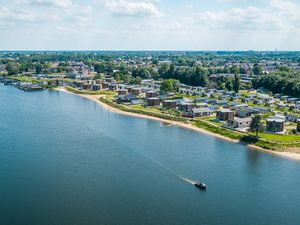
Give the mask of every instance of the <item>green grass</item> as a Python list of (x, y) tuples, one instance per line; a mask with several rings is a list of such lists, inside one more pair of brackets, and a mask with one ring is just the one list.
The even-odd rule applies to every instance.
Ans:
[(34, 78), (26, 76), (9, 76), (8, 78), (16, 80), (21, 82), (25, 82), (36, 83), (38, 82), (38, 80)]
[(220, 134), (220, 135), (233, 139), (240, 140), (246, 135), (244, 135), (241, 133), (237, 132), (227, 129), (221, 127), (217, 127), (212, 125), (205, 121), (201, 120), (196, 120), (192, 123), (197, 127), (202, 128), (209, 131), (213, 133)]
[(223, 123), (219, 121), (215, 121), (213, 120), (217, 118), (214, 116), (210, 116), (212, 117), (203, 118), (199, 118), (202, 119), (208, 122), (216, 125), (217, 126), (221, 126), (222, 124)]
[(72, 92), (76, 94), (80, 94), (95, 95), (103, 95), (112, 96), (116, 95), (116, 93), (112, 91), (94, 91), (80, 90), (70, 87), (65, 87), (66, 90)]
[[(259, 133), (259, 137), (263, 139), (270, 140), (268, 141), (280, 142), (285, 143), (298, 142), (300, 141), (300, 136), (298, 135), (281, 135), (275, 134), (263, 133)], [(256, 134), (251, 134), (254, 135)]]
[(154, 107), (144, 107), (140, 105), (133, 105), (129, 106), (129, 107), (134, 109), (146, 111), (158, 113), (160, 113), (162, 112), (158, 109)]
[[(197, 120), (192, 123), (196, 126), (217, 134), (233, 139), (238, 140), (245, 143), (252, 144), (256, 146), (261, 147), (268, 150), (272, 150), (283, 151), (288, 148), (293, 147), (300, 147), (300, 143), (292, 143), (299, 140), (300, 136), (292, 135), (282, 136), (278, 135), (261, 133), (260, 137), (264, 139), (257, 138), (253, 135), (249, 135), (238, 132), (224, 128), (214, 126), (208, 123), (204, 120)], [(276, 141), (279, 143), (274, 143), (270, 141)]]

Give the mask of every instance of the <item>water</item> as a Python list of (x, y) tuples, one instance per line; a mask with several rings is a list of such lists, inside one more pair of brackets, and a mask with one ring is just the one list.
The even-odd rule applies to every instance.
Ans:
[[(245, 146), (226, 142), (204, 134), (144, 119), (124, 116), (109, 112), (94, 102), (69, 94), (52, 91), (36, 92), (23, 92), (15, 88), (0, 85), (0, 225), (68, 225), (99, 225), (126, 224), (150, 225), (237, 224), (249, 225), (272, 224), (300, 224), (300, 163), (257, 151), (248, 150)], [(209, 189), (205, 192), (198, 191), (192, 184), (195, 180), (204, 181)]]

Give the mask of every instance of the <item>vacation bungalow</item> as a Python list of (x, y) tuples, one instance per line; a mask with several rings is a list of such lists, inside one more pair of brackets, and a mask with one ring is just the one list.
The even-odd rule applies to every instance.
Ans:
[(148, 98), (147, 101), (147, 106), (159, 106), (160, 104), (160, 99), (156, 97), (152, 97), (154, 98)]
[(118, 95), (127, 95), (128, 93), (127, 89), (121, 89), (117, 90)]
[(177, 101), (175, 100), (167, 100), (163, 101), (163, 107), (169, 109), (176, 109), (177, 105)]
[(194, 103), (186, 102), (181, 102), (179, 105), (179, 110), (183, 112), (189, 112), (195, 107)]
[(226, 121), (235, 119), (234, 118), (234, 112), (232, 110), (228, 109), (222, 109), (218, 111), (217, 110), (216, 117), (217, 119), (221, 121)]
[(152, 90), (148, 91), (146, 91), (146, 98), (151, 98), (159, 96), (158, 95), (158, 93), (156, 91)]
[(241, 128), (248, 128), (250, 125), (252, 121), (252, 117), (238, 118), (240, 117), (234, 117), (234, 119), (233, 120), (229, 120), (227, 121), (227, 125), (228, 127), (236, 129)]
[(208, 108), (193, 108), (190, 112), (190, 116), (195, 117), (200, 117), (211, 116), (213, 112), (213, 111)]
[(116, 91), (118, 88), (118, 84), (116, 83), (112, 83), (108, 85), (108, 89), (112, 91)]
[(85, 90), (91, 90), (92, 89), (92, 85), (89, 83), (85, 83), (82, 85), (82, 89)]
[(300, 132), (300, 119), (298, 119), (297, 122), (297, 132)]
[(266, 128), (268, 132), (280, 133), (284, 133), (285, 127), (285, 116), (277, 115), (273, 116), (268, 117), (267, 121), (267, 125)]
[(251, 116), (253, 112), (252, 110), (248, 108), (243, 108), (245, 109), (240, 109), (236, 110), (236, 116), (242, 118), (250, 117)]
[(92, 87), (93, 92), (94, 91), (98, 91), (101, 90), (102, 85), (100, 84), (93, 84)]
[(138, 98), (134, 95), (128, 94), (126, 95), (120, 95), (116, 97), (116, 98), (117, 103), (128, 102), (132, 102), (130, 101), (134, 100)]
[(141, 89), (139, 88), (132, 88), (131, 90), (131, 94), (136, 95), (134, 96), (139, 96), (141, 93)]
[(77, 88), (81, 89), (83, 84), (85, 83), (82, 81), (77, 80), (73, 82), (73, 86), (76, 88)]

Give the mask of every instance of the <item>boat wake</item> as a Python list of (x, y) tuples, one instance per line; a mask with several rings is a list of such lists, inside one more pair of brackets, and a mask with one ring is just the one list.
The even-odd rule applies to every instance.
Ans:
[(177, 177), (183, 181), (189, 184), (194, 185), (198, 182), (195, 181), (180, 175), (173, 170), (168, 167), (159, 161), (149, 157), (145, 157), (147, 158), (153, 162), (154, 163), (158, 165), (165, 170)]
[(186, 182), (190, 184), (195, 185), (196, 183), (196, 181), (192, 180), (182, 176), (178, 176), (181, 177), (179, 178)]

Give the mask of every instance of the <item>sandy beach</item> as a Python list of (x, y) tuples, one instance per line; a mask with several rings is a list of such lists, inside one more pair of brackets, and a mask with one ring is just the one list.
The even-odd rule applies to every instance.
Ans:
[[(104, 96), (98, 95), (97, 95), (76, 94), (72, 92), (68, 91), (62, 87), (58, 87), (60, 88), (56, 88), (53, 90), (65, 92), (70, 94), (77, 95), (95, 102), (105, 108), (113, 112), (124, 115), (129, 116), (143, 118), (165, 123), (180, 127), (182, 128), (189, 129), (202, 133), (208, 134), (220, 139), (234, 143), (241, 143), (237, 140), (228, 138), (218, 134), (213, 133), (201, 128), (193, 126), (193, 125), (180, 122), (172, 121), (146, 115), (122, 111), (118, 109), (112, 107), (100, 101), (99, 102), (99, 98)], [(261, 151), (278, 156), (292, 160), (296, 160), (296, 161), (300, 162), (300, 154), (298, 153), (292, 152), (270, 151), (254, 145), (248, 145), (246, 146), (251, 150), (257, 150)]]

